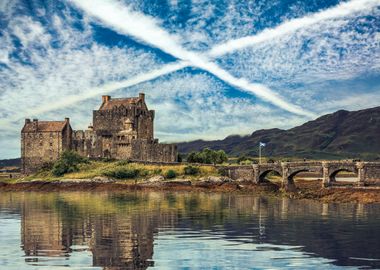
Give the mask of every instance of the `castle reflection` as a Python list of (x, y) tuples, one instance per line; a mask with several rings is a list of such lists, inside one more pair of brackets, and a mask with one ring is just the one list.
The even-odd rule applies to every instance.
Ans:
[[(186, 231), (195, 231), (213, 235), (228, 241), (251, 242), (257, 244), (288, 245), (302, 247), (303, 252), (318, 257), (332, 259), (336, 265), (362, 265), (363, 262), (351, 261), (351, 257), (376, 257), (376, 249), (372, 248), (378, 244), (379, 238), (370, 234), (379, 226), (371, 217), (379, 216), (380, 208), (369, 205), (339, 205), (299, 201), (284, 198), (280, 199), (245, 195), (152, 192), (144, 193), (83, 193), (9, 193), (0, 197), (0, 212), (3, 207), (20, 214), (21, 224), (21, 246), (25, 256), (25, 262), (30, 265), (65, 265), (81, 252), (88, 252), (88, 256), (81, 255), (80, 265), (97, 267), (101, 269), (145, 269), (155, 265), (154, 251), (161, 232)], [(380, 266), (378, 261), (368, 261), (365, 265), (375, 267)], [(355, 244), (347, 245), (352, 240)], [(365, 238), (366, 242), (357, 240)]]

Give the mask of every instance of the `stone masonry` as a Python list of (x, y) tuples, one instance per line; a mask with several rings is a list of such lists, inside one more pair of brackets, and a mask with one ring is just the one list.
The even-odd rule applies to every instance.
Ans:
[(99, 109), (93, 111), (93, 125), (89, 126), (87, 130), (72, 130), (68, 117), (63, 121), (42, 121), (26, 119), (25, 124), (21, 132), (21, 141), (22, 171), (26, 174), (34, 172), (43, 166), (43, 164), (53, 162), (58, 159), (61, 152), (65, 150), (73, 150), (85, 157), (94, 158), (127, 159), (137, 161), (162, 162), (177, 162), (177, 147), (173, 144), (161, 144), (154, 137), (154, 124), (155, 110), (149, 110), (145, 102), (145, 95), (141, 92), (138, 97), (126, 98), (112, 98), (109, 96), (102, 96), (102, 103)]

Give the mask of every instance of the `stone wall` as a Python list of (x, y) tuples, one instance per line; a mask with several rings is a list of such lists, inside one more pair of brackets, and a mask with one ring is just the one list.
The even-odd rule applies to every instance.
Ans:
[(145, 161), (168, 162), (177, 162), (177, 146), (173, 144), (161, 144), (156, 140), (152, 141), (142, 140), (133, 140), (131, 144), (132, 146), (132, 154), (131, 159), (138, 161)]
[(96, 149), (96, 136), (95, 136), (93, 131), (91, 130), (78, 130), (73, 132), (72, 145), (72, 149), (82, 156), (87, 157), (95, 157), (96, 155), (95, 151)]
[(229, 177), (234, 180), (241, 179), (252, 181), (254, 180), (254, 171), (252, 166), (219, 166), (218, 168), (222, 173), (224, 175)]
[(134, 127), (137, 131), (138, 138), (143, 139), (153, 139), (153, 129), (154, 111), (143, 110), (139, 108), (131, 106), (127, 107), (121, 106), (123, 107), (116, 108), (112, 110), (97, 110), (93, 111), (93, 126), (94, 130), (98, 136), (105, 135), (114, 135), (118, 132), (122, 130), (124, 125), (124, 121), (128, 118), (133, 121)]
[(35, 172), (45, 164), (54, 162), (58, 159), (62, 151), (70, 149), (71, 139), (70, 140), (71, 135), (70, 134), (71, 130), (66, 128), (63, 132), (45, 132), (23, 133), (21, 135), (21, 143), (22, 169), (23, 173), (28, 174)]

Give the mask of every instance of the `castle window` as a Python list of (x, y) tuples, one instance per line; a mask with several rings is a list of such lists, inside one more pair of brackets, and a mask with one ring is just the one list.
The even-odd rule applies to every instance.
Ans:
[(54, 143), (50, 142), (50, 146), (53, 146), (53, 144)]

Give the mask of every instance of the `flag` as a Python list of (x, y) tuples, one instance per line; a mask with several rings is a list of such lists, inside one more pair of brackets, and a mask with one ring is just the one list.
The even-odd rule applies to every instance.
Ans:
[(261, 142), (259, 143), (260, 147), (265, 147), (266, 145), (266, 143)]

